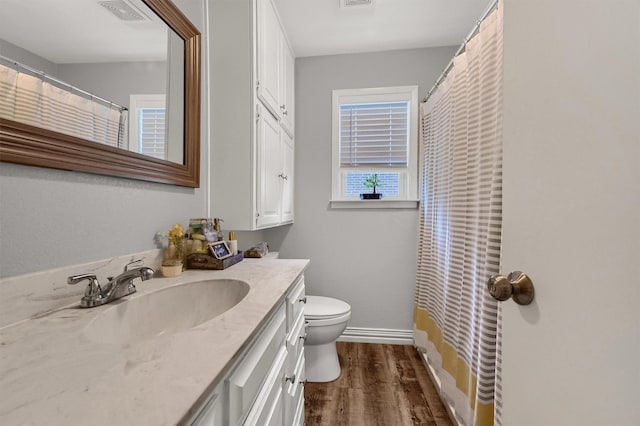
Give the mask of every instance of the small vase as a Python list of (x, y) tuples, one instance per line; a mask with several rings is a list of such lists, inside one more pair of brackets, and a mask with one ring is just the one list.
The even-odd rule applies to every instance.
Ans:
[(176, 259), (176, 247), (174, 243), (173, 242), (169, 242), (167, 248), (166, 246), (164, 258), (167, 259)]

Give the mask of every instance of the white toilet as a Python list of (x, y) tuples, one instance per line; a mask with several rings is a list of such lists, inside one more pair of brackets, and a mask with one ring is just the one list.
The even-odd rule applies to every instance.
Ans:
[(336, 341), (345, 329), (351, 316), (351, 306), (342, 300), (320, 296), (306, 296), (305, 317), (307, 324), (305, 345), (306, 379), (310, 382), (329, 382), (338, 378), (341, 371), (336, 348)]

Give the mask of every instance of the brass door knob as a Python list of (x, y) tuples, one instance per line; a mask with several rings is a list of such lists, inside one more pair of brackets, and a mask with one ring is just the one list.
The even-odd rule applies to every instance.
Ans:
[(515, 271), (510, 273), (507, 277), (500, 275), (494, 275), (489, 278), (487, 282), (487, 286), (490, 294), (495, 299), (499, 301), (505, 301), (512, 297), (517, 304), (524, 305), (530, 304), (534, 298), (534, 287), (530, 278), (525, 274), (519, 271)]

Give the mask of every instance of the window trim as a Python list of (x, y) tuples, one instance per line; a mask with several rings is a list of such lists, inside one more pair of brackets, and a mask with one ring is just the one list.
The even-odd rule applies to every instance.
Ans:
[[(129, 117), (128, 122), (129, 126), (128, 137), (128, 150), (139, 153), (138, 138), (139, 134), (138, 123), (139, 118), (138, 114), (140, 109), (153, 108), (165, 108), (165, 125), (168, 127), (168, 120), (166, 120), (166, 94), (131, 94), (130, 98)], [(168, 151), (165, 148), (165, 155), (163, 159), (167, 160)], [(168, 128), (165, 131), (165, 138), (168, 133)], [(165, 140), (165, 146), (168, 142)]]
[[(332, 190), (330, 204), (332, 208), (417, 208), (418, 200), (418, 85), (412, 86), (398, 86), (371, 88), (347, 89), (338, 89), (332, 91)], [(340, 167), (340, 105), (348, 103), (381, 102), (392, 102), (394, 101), (409, 101), (409, 143), (407, 168), (390, 168), (389, 171), (395, 171), (405, 173), (405, 187), (400, 189), (401, 197), (391, 197), (380, 200), (361, 200), (356, 197), (346, 197), (342, 189), (344, 180), (343, 175), (346, 171), (367, 171), (363, 168)]]

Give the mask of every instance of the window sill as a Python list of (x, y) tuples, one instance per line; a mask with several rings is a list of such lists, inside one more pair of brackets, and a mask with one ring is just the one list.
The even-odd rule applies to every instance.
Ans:
[(417, 209), (419, 205), (419, 200), (386, 200), (330, 200), (330, 208), (335, 209)]

